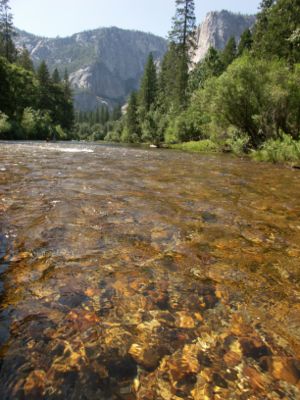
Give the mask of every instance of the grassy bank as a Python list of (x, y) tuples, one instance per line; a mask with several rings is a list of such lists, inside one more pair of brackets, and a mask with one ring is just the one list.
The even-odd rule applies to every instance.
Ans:
[(235, 154), (239, 156), (248, 156), (257, 161), (288, 164), (294, 166), (300, 166), (300, 141), (293, 140), (289, 135), (283, 135), (281, 139), (267, 141), (258, 149), (254, 150), (250, 150), (248, 154), (243, 151), (241, 146), (227, 143), (225, 146), (216, 143), (208, 139), (200, 141), (194, 141), (177, 144), (173, 144), (168, 147), (174, 149), (192, 152), (207, 153), (211, 153), (226, 152)]
[(212, 141), (208, 139), (204, 140), (198, 141), (193, 141), (176, 144), (173, 144), (169, 145), (169, 148), (186, 151), (195, 152), (220, 152), (221, 150), (217, 144)]

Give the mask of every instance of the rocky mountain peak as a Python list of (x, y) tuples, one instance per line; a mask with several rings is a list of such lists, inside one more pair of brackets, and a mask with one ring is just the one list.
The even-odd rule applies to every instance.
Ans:
[(254, 25), (256, 17), (253, 15), (248, 15), (236, 14), (225, 10), (219, 11), (221, 12), (213, 11), (208, 13), (204, 21), (199, 26), (197, 30), (197, 49), (195, 53), (194, 62), (196, 63), (204, 58), (209, 48), (213, 47), (219, 50), (223, 49), (231, 36), (235, 37), (236, 41), (238, 42), (243, 32), (248, 28), (250, 28)]
[[(167, 40), (149, 33), (122, 29), (115, 27), (109, 27), (81, 32), (65, 38), (46, 38), (19, 31), (15, 42), (18, 47), (26, 46), (36, 66), (44, 59), (52, 72), (56, 68), (63, 74), (65, 69), (69, 71), (71, 83), (74, 89), (75, 107), (82, 110), (92, 110), (102, 104), (112, 106), (125, 103), (128, 96), (132, 90), (138, 89), (146, 60), (151, 51), (158, 65), (167, 49)], [(252, 26), (255, 22), (255, 16), (236, 14), (224, 10), (220, 12), (209, 12), (204, 21), (197, 29), (197, 49), (194, 59), (195, 64), (203, 58), (210, 46), (222, 50), (231, 36), (235, 37), (237, 42), (244, 30)]]

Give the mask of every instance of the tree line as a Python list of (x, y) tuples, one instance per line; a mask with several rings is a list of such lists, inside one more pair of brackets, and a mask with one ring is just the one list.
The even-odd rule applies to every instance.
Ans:
[(27, 49), (17, 50), (14, 43), (14, 38), (16, 34), (13, 24), (13, 18), (8, 0), (0, 0), (0, 139), (22, 139), (41, 140), (57, 138), (67, 139), (74, 124), (73, 96), (66, 70), (62, 78), (57, 69), (51, 75), (45, 61), (41, 62), (37, 69), (35, 69)]
[(103, 141), (107, 135), (110, 130), (113, 129), (115, 123), (121, 118), (122, 114), (121, 108), (120, 106), (116, 106), (111, 110), (106, 103), (101, 106), (95, 109), (97, 110), (89, 111), (77, 111), (75, 114), (75, 122), (73, 130), (73, 138), (78, 140), (99, 141)]
[(15, 32), (8, 0), (0, 0), (0, 139), (45, 139), (55, 136), (61, 139), (74, 138), (88, 140), (101, 140), (131, 143), (150, 143), (158, 145), (164, 144), (180, 147), (183, 142), (185, 148), (221, 151), (231, 151), (238, 154), (255, 151), (261, 159), (300, 159), (300, 5), (298, 0), (262, 0), (255, 25), (244, 32), (237, 43), (233, 36), (222, 51), (210, 47), (204, 59), (195, 65), (193, 60), (196, 26), (194, 0), (175, 0), (176, 10), (169, 36), (169, 47), (161, 63), (150, 54), (146, 63), (139, 90), (131, 93), (123, 111), (119, 106), (111, 111), (105, 105), (94, 111), (74, 113), (71, 86), (66, 72), (62, 78), (56, 69), (51, 76), (44, 61), (35, 71), (27, 49), (16, 50), (14, 43)]
[(129, 142), (144, 142), (158, 144), (166, 143), (173, 145), (191, 141), (191, 146), (241, 153), (255, 150), (265, 154), (268, 150), (278, 146), (285, 150), (287, 158), (300, 157), (300, 107), (300, 4), (298, 0), (262, 0), (254, 27), (245, 31), (237, 43), (233, 36), (222, 51), (210, 48), (205, 57), (197, 65), (193, 65), (193, 54), (195, 47), (195, 5), (193, 0), (175, 0), (176, 11), (169, 37), (169, 49), (158, 67), (150, 53), (146, 64), (139, 91), (131, 94), (128, 100), (127, 111), (106, 136), (110, 140)]

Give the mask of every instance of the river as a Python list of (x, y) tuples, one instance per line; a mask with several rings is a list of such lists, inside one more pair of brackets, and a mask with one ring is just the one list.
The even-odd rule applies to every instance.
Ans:
[(0, 399), (5, 400), (27, 399), (96, 400), (209, 400), (300, 399), (300, 171), (239, 159), (224, 155), (204, 155), (162, 150), (153, 150), (89, 144), (2, 143), (0, 150)]

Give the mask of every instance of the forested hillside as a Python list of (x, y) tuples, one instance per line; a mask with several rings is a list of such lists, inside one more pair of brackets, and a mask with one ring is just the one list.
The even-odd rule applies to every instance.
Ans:
[(15, 41), (17, 48), (27, 47), (35, 66), (45, 59), (51, 72), (56, 68), (62, 75), (67, 68), (70, 75), (70, 80), (74, 93), (74, 105), (77, 110), (86, 111), (95, 110), (105, 104), (112, 108), (125, 102), (128, 95), (132, 90), (138, 89), (140, 80), (148, 54), (152, 52), (156, 61), (161, 60), (167, 49), (167, 40), (149, 33), (121, 29), (114, 27), (109, 27), (81, 32), (65, 38), (45, 38), (19, 31)]

